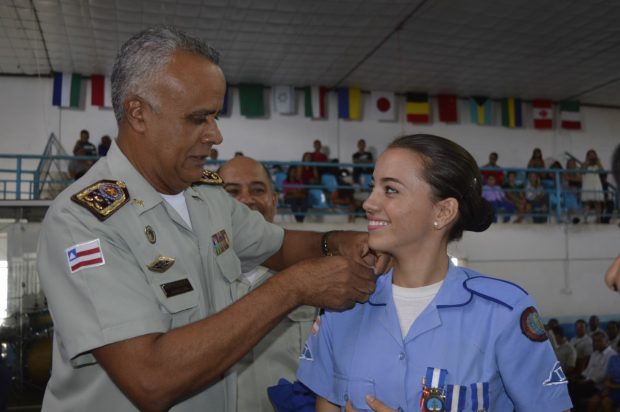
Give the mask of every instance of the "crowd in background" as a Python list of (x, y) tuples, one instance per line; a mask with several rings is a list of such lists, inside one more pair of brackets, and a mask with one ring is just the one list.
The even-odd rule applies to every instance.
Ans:
[[(603, 166), (595, 149), (589, 149), (583, 161), (570, 156), (563, 165), (558, 159), (549, 158), (545, 159), (540, 148), (534, 148), (527, 164), (527, 171), (517, 169), (513, 170), (499, 166), (497, 152), (490, 152), (487, 164), (481, 165), (483, 182), (483, 197), (491, 202), (496, 214), (495, 221), (519, 223), (529, 220), (534, 223), (547, 223), (549, 214), (559, 207), (567, 212), (562, 217), (563, 221), (575, 223), (584, 222), (609, 223), (615, 206), (615, 200)], [(364, 196), (355, 196), (360, 190), (367, 191), (371, 183), (372, 167), (364, 166), (348, 168), (302, 164), (292, 165), (283, 170), (280, 166), (273, 169), (276, 187), (281, 194), (280, 200), (283, 206), (288, 206), (298, 222), (303, 222), (310, 208), (328, 206), (343, 209), (351, 222), (360, 211)], [(91, 142), (88, 130), (82, 130), (73, 150), (74, 155), (80, 157), (104, 157), (112, 142), (110, 136), (104, 135), (97, 147)], [(317, 139), (313, 143), (313, 150), (303, 153), (300, 160), (305, 163), (338, 163), (337, 159), (330, 160), (321, 141)], [(373, 153), (367, 149), (365, 139), (358, 139), (357, 150), (351, 156), (351, 163), (368, 165), (374, 163)], [(76, 158), (70, 161), (68, 171), (71, 178), (77, 180), (94, 164), (95, 159)], [(210, 161), (206, 168), (215, 172), (219, 166), (217, 149), (213, 148), (209, 156)], [(560, 173), (555, 173), (549, 169), (565, 170)], [(235, 156), (244, 155), (236, 151)]]

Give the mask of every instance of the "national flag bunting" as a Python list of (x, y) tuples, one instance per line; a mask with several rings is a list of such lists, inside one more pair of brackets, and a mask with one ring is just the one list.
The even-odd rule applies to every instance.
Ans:
[(522, 103), (521, 99), (513, 97), (510, 97), (502, 99), (502, 125), (509, 128), (518, 128), (522, 127)]
[(295, 95), (293, 86), (283, 85), (273, 86), (272, 90), (275, 112), (282, 114), (295, 114)]
[(111, 90), (111, 82), (109, 77), (101, 75), (91, 75), (91, 105), (96, 106), (110, 108), (112, 107)]
[(487, 97), (481, 96), (475, 96), (470, 98), (470, 114), (471, 122), (475, 124), (482, 125), (490, 125), (492, 122), (492, 104), (491, 100)]
[(327, 88), (325, 87), (313, 86), (309, 86), (304, 88), (304, 95), (305, 117), (309, 117), (315, 119), (327, 118), (326, 104), (325, 100)]
[(361, 89), (353, 87), (340, 87), (338, 90), (338, 117), (342, 119), (357, 120), (361, 120), (362, 114), (362, 100)]
[(84, 243), (77, 244), (66, 249), (66, 253), (70, 272), (73, 273), (85, 268), (99, 266), (105, 264), (105, 260), (100, 245), (99, 239), (95, 239)]
[(553, 105), (551, 100), (536, 99), (532, 101), (533, 111), (533, 121), (535, 129), (553, 129)]
[(383, 91), (371, 91), (371, 99), (370, 118), (382, 121), (395, 121), (396, 117), (395, 95), (393, 92)]
[(80, 103), (81, 81), (81, 75), (74, 73), (63, 73), (55, 72), (53, 79), (53, 98), (52, 103), (54, 106), (67, 107), (79, 107)]
[(430, 123), (430, 107), (428, 98), (428, 94), (422, 93), (407, 93), (406, 98), (407, 101), (406, 106), (407, 121), (416, 124), (426, 124)]
[(437, 95), (439, 118), (440, 122), (453, 123), (458, 121), (458, 111), (457, 107), (458, 101), (457, 96), (453, 95)]
[(241, 83), (239, 86), (240, 114), (250, 118), (263, 117), (265, 116), (264, 93), (264, 86), (260, 84)]
[(564, 129), (577, 130), (581, 130), (581, 124), (580, 103), (577, 101), (566, 101), (559, 104), (560, 114), (561, 127)]

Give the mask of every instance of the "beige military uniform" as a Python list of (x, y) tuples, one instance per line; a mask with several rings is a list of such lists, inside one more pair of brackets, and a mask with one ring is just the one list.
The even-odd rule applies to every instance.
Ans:
[[(285, 378), (292, 382), (296, 379), (296, 372), (300, 354), (318, 312), (316, 308), (309, 306), (302, 306), (292, 312), (283, 320), (250, 351), (235, 367), (238, 377), (238, 385), (237, 389), (238, 399), (237, 411), (242, 412), (273, 412), (273, 408), (267, 395), (267, 388), (276, 384), (280, 378)], [(252, 270), (250, 276), (242, 276), (236, 282), (237, 299), (259, 286), (274, 273), (262, 265)]]
[[(243, 272), (255, 267), (280, 248), (284, 230), (266, 222), (258, 212), (254, 212), (233, 199), (218, 186), (197, 185), (187, 189), (184, 194), (192, 225), (191, 229), (176, 212), (133, 167), (114, 142), (106, 158), (99, 160), (85, 176), (62, 193), (50, 208), (42, 225), (38, 254), (38, 270), (54, 322), (54, 337), (52, 375), (45, 392), (43, 411), (130, 411), (136, 408), (120, 391), (90, 353), (94, 348), (150, 333), (162, 333), (201, 319), (232, 304), (236, 293), (235, 282)], [(71, 200), (71, 196), (102, 179), (123, 181), (130, 199), (102, 222), (87, 208)], [(223, 379), (174, 407), (172, 411), (236, 411), (236, 373), (230, 372)], [(109, 183), (102, 196), (116, 199), (122, 183)]]

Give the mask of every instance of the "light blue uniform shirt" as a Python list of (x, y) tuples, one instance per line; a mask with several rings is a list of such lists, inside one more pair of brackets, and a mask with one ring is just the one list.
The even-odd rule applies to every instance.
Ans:
[(370, 393), (393, 409), (404, 411), (419, 411), (423, 388), (422, 381), (429, 367), (447, 370), (445, 385), (465, 385), (465, 401), (462, 409), (447, 409), (472, 411), (472, 384), (488, 383), (489, 411), (563, 411), (571, 408), (565, 377), (545, 333), (530, 296), (518, 286), (508, 282), (483, 276), (473, 270), (451, 266), (437, 295), (414, 322), (407, 335), (403, 339), (392, 294), (392, 273), (379, 277), (376, 290), (367, 303), (357, 305), (351, 310), (343, 312), (326, 312), (314, 328), (301, 355), (298, 378), (314, 392), (335, 404), (343, 406), (349, 399), (357, 410), (369, 410), (364, 397)]

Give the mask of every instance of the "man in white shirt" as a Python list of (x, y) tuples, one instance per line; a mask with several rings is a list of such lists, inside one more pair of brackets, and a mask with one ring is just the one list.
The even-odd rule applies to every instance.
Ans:
[(594, 395), (601, 392), (604, 388), (604, 382), (606, 375), (609, 359), (617, 353), (609, 346), (606, 333), (600, 332), (595, 332), (593, 336), (593, 344), (594, 350), (590, 357), (588, 364), (582, 375), (575, 378), (569, 382), (569, 392), (577, 410), (578, 405)]
[(617, 350), (618, 348), (618, 343), (620, 343), (620, 333), (618, 322), (614, 321), (609, 321), (607, 324), (607, 332), (609, 343), (609, 345), (612, 349)]
[(567, 342), (563, 328), (558, 325), (553, 327), (552, 331), (556, 344), (554, 348), (556, 355), (565, 374), (565, 375), (569, 376), (573, 374), (575, 369), (577, 357), (577, 352), (575, 348)]
[(583, 371), (593, 350), (592, 338), (586, 333), (586, 323), (584, 319), (580, 319), (575, 322), (575, 327), (576, 335), (569, 342), (577, 350), (577, 363), (575, 373), (579, 374)]
[[(237, 373), (237, 412), (272, 412), (273, 408), (267, 395), (267, 388), (278, 383), (279, 378), (284, 378), (294, 382), (299, 357), (308, 334), (318, 313), (316, 308), (309, 306), (301, 306), (287, 316), (244, 357), (235, 366)], [(268, 222), (273, 222), (277, 209), (277, 194), (274, 189), (270, 174), (261, 163), (249, 157), (237, 156), (223, 164), (218, 171), (224, 183), (223, 187), (230, 195), (253, 210), (260, 212)], [(240, 298), (263, 283), (275, 273), (264, 266), (257, 266), (236, 280), (236, 300)]]

